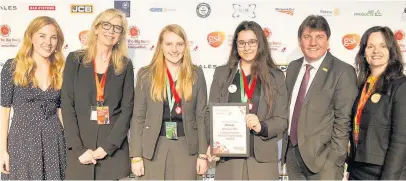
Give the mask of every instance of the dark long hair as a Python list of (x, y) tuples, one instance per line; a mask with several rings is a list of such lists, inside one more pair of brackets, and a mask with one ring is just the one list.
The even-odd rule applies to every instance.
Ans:
[(359, 72), (357, 79), (358, 79), (358, 86), (360, 89), (364, 85), (368, 78), (371, 73), (371, 70), (365, 56), (365, 50), (367, 46), (369, 36), (375, 32), (380, 32), (384, 36), (387, 47), (389, 51), (389, 57), (388, 64), (384, 72), (380, 76), (376, 83), (375, 87), (375, 91), (380, 91), (382, 87), (385, 82), (390, 82), (403, 76), (404, 76), (403, 71), (403, 60), (399, 45), (395, 38), (393, 33), (390, 28), (381, 26), (375, 26), (368, 29), (363, 35), (360, 43), (360, 47), (355, 59), (356, 65)]
[[(271, 86), (271, 79), (269, 71), (270, 68), (274, 68), (277, 69), (275, 64), (271, 56), (268, 42), (266, 37), (261, 26), (257, 23), (253, 21), (242, 21), (237, 27), (234, 33), (231, 51), (229, 57), (227, 64), (229, 68), (229, 73), (238, 64), (241, 58), (238, 53), (237, 41), (239, 32), (247, 30), (252, 30), (256, 36), (258, 41), (258, 49), (253, 63), (251, 66), (251, 71), (252, 75), (257, 75), (261, 81), (261, 83), (264, 88), (264, 94), (267, 101), (268, 105), (272, 105)], [(269, 116), (271, 112), (271, 108), (269, 108), (268, 114)]]

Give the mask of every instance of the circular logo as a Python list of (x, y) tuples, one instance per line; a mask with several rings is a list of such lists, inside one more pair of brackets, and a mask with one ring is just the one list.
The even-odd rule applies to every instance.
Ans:
[(404, 39), (405, 37), (405, 33), (401, 30), (396, 30), (394, 34), (396, 40), (400, 41)]
[(267, 38), (268, 38), (272, 35), (272, 31), (267, 27), (266, 27), (264, 28), (263, 29), (264, 33), (266, 37)]
[(87, 36), (88, 30), (84, 30), (80, 32), (79, 35), (79, 39), (83, 46), (84, 45), (85, 45), (87, 41)]
[(123, 2), (122, 7), (124, 9), (128, 9), (129, 5), (129, 2)]
[(209, 16), (211, 12), (211, 8), (210, 8), (209, 4), (205, 3), (201, 3), (197, 6), (196, 11), (197, 15), (202, 18), (205, 18)]
[(10, 27), (8, 25), (4, 24), (5, 25), (1, 25), (0, 28), (0, 34), (4, 37), (8, 37), (10, 35), (11, 31)]
[(140, 29), (139, 31), (138, 27), (134, 26), (130, 26), (129, 29), (129, 35), (134, 38), (134, 37), (138, 37), (140, 33)]
[(333, 12), (334, 16), (336, 16), (340, 15), (340, 9), (336, 8), (334, 8)]

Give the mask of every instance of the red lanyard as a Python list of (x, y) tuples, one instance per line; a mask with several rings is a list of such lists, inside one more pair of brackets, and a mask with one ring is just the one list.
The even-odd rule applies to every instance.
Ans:
[(96, 87), (97, 93), (96, 99), (98, 103), (103, 103), (104, 101), (104, 92), (105, 84), (107, 75), (108, 65), (104, 73), (101, 80), (99, 80), (96, 70), (96, 63), (97, 62), (93, 61), (94, 69), (94, 74), (96, 83)]
[(177, 93), (175, 85), (172, 77), (168, 69), (166, 69), (166, 71), (169, 81), (171, 89), (172, 95), (174, 96), (175, 100), (175, 101), (177, 104), (178, 106), (181, 100), (179, 94)]

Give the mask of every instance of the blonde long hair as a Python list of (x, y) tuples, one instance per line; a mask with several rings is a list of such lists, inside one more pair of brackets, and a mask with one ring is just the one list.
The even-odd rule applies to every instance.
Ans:
[(98, 15), (93, 22), (91, 27), (87, 35), (87, 41), (86, 45), (87, 49), (80, 51), (84, 55), (84, 59), (82, 63), (89, 66), (96, 57), (97, 51), (97, 36), (95, 33), (96, 29), (100, 26), (103, 21), (108, 21), (116, 17), (120, 17), (123, 28), (123, 32), (122, 32), (119, 40), (116, 45), (113, 46), (112, 53), (112, 62), (115, 70), (115, 74), (119, 74), (123, 72), (124, 67), (129, 59), (123, 58), (128, 56), (128, 52), (127, 39), (126, 37), (128, 29), (128, 23), (125, 14), (119, 10), (115, 9), (107, 9)]
[(166, 100), (166, 68), (165, 59), (162, 48), (163, 37), (164, 33), (168, 32), (172, 32), (178, 35), (184, 40), (185, 44), (185, 48), (184, 55), (182, 59), (182, 63), (180, 67), (179, 74), (178, 82), (176, 86), (176, 89), (180, 96), (184, 98), (185, 100), (190, 101), (192, 97), (192, 87), (195, 82), (196, 78), (196, 72), (195, 74), (196, 67), (192, 63), (189, 46), (188, 45), (188, 40), (185, 32), (181, 26), (175, 24), (171, 24), (163, 28), (160, 33), (159, 38), (153, 58), (150, 64), (145, 68), (150, 74), (151, 83), (150, 94), (153, 101), (162, 101)]
[(33, 51), (34, 51), (33, 47), (32, 36), (43, 27), (47, 25), (51, 25), (55, 26), (57, 34), (57, 43), (56, 47), (55, 52), (50, 55), (49, 77), (52, 78), (50, 88), (57, 90), (61, 89), (62, 83), (62, 75), (65, 59), (62, 53), (62, 47), (64, 43), (64, 36), (62, 31), (56, 20), (50, 17), (46, 16), (41, 16), (36, 18), (30, 23), (25, 32), (23, 42), (13, 62), (13, 65), (15, 69), (13, 75), (13, 80), (14, 84), (18, 86), (27, 87), (30, 82), (34, 88), (38, 86), (38, 82), (35, 78), (34, 74), (37, 66), (35, 62), (32, 57)]

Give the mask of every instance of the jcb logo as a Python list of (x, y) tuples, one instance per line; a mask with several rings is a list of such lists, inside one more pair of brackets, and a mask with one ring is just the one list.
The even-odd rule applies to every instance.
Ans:
[(93, 13), (93, 5), (80, 5), (74, 4), (76, 5), (71, 5), (71, 13)]

